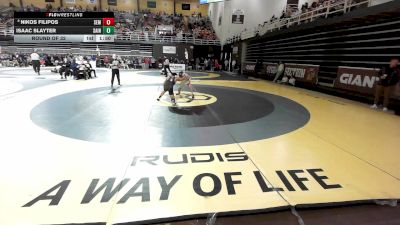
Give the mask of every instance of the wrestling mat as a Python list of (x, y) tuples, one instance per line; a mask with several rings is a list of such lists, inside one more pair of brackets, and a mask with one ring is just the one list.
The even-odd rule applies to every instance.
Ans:
[(400, 198), (400, 166), (398, 156), (398, 140), (400, 117), (372, 110), (363, 104), (302, 89), (279, 85), (264, 81), (255, 81), (213, 73), (192, 73), (195, 99), (186, 87), (177, 100), (179, 106), (172, 106), (166, 94), (159, 103), (155, 100), (162, 90), (163, 77), (156, 71), (121, 71), (122, 86), (111, 90), (109, 82), (111, 71), (99, 70), (97, 79), (64, 81), (46, 69), (39, 78), (29, 69), (1, 69), (0, 74), (0, 135), (1, 139), (0, 176), (1, 180), (0, 205), (0, 224), (120, 224), (129, 223), (145, 224), (206, 216), (210, 214), (229, 215), (260, 212), (299, 207), (311, 207)]

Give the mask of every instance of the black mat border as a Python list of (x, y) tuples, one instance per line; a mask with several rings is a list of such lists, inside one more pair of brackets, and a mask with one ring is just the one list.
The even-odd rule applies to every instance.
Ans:
[[(321, 209), (335, 207), (348, 207), (360, 205), (370, 204), (377, 205), (375, 201), (384, 201), (393, 200), (400, 201), (400, 198), (388, 198), (386, 199), (374, 199), (358, 200), (335, 202), (318, 203), (306, 204), (298, 204), (294, 206), (284, 206), (268, 208), (249, 210), (243, 210), (223, 212), (214, 212), (217, 214), (217, 218), (220, 217), (250, 215), (266, 213), (278, 212), (287, 210), (293, 207), (298, 210), (304, 210)], [(146, 220), (135, 222), (130, 222), (116, 223), (112, 225), (138, 225), (155, 224), (176, 222), (195, 219), (203, 219), (207, 218), (210, 214), (214, 214), (211, 211), (210, 213), (206, 213), (186, 215), (173, 217), (160, 218), (156, 219)], [(51, 225), (106, 225), (106, 222), (90, 222), (88, 223), (73, 223), (55, 224)]]

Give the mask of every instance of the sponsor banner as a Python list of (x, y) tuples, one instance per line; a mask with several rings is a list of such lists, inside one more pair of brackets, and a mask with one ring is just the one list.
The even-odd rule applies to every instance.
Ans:
[[(285, 64), (285, 70), (284, 74), (288, 76), (295, 76), (296, 81), (300, 82), (311, 83), (316, 84), (319, 67), (318, 65), (295, 64)], [(257, 73), (258, 77), (269, 80), (273, 80), (277, 72), (278, 64), (269, 62), (265, 62), (262, 66)], [(255, 63), (245, 65), (244, 69), (244, 73), (248, 75), (256, 75), (256, 67)]]
[(260, 78), (269, 80), (273, 80), (275, 76), (277, 68), (277, 64), (268, 62), (267, 63), (263, 63), (262, 67), (257, 71), (256, 70), (256, 64), (254, 63), (245, 64), (245, 66), (243, 72), (248, 75), (252, 75), (251, 76), (255, 75)]
[[(186, 68), (185, 64), (170, 64), (170, 70), (175, 73), (177, 73), (181, 71), (185, 71), (186, 69)], [(164, 69), (163, 69), (159, 72), (163, 74)]]
[(255, 66), (257, 66), (253, 63), (249, 63), (251, 64), (245, 64), (244, 68), (243, 69), (243, 73), (249, 75), (251, 75), (255, 73)]
[[(374, 95), (375, 91), (375, 87), (379, 80), (380, 69), (374, 68), (350, 67), (344, 67), (340, 66), (338, 69), (337, 77), (334, 83), (334, 87), (337, 88), (356, 92), (367, 95)], [(400, 98), (400, 88), (399, 84), (398, 84), (392, 94), (392, 97), (396, 98)]]
[(185, 64), (170, 64), (170, 67), (171, 71), (176, 72), (185, 71)]
[(274, 63), (264, 63), (265, 75), (265, 79), (269, 80), (273, 80), (277, 72), (278, 64)]
[(163, 46), (163, 54), (176, 54), (176, 46)]
[(75, 0), (66, 0), (65, 3), (68, 4), (75, 4)]
[(289, 76), (293, 76), (296, 80), (296, 82), (310, 83), (315, 84), (317, 83), (317, 78), (319, 70), (319, 65), (296, 64), (285, 64), (285, 68), (284, 75)]
[(88, 3), (91, 4), (97, 4), (97, 0), (88, 0)]
[(233, 9), (232, 16), (232, 24), (243, 24), (244, 22), (244, 11), (241, 9), (235, 9), (234, 11)]

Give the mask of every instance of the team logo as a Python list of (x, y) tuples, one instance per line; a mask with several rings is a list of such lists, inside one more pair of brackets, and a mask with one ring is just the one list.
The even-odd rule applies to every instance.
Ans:
[[(194, 99), (193, 97), (191, 93), (192, 92), (181, 92), (179, 95), (175, 94), (175, 97), (177, 105), (173, 107), (191, 107), (209, 105), (214, 103), (218, 100), (215, 96), (203, 93), (195, 92), (194, 93)], [(170, 96), (166, 95), (158, 102), (163, 106), (164, 106), (172, 107), (174, 105), (171, 103)]]

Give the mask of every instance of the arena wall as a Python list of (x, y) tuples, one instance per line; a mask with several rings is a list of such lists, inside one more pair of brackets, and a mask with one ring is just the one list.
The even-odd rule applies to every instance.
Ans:
[[(261, 0), (233, 0), (229, 1), (214, 3), (210, 4), (209, 13), (213, 23), (214, 28), (217, 34), (223, 42), (227, 38), (232, 36), (238, 34), (245, 29), (253, 29), (259, 24), (263, 23), (268, 20), (274, 15), (279, 17), (286, 6), (286, 1), (280, 0), (267, 0), (269, 1)], [(232, 12), (237, 9), (240, 9), (244, 11), (244, 24), (232, 24)], [(220, 21), (220, 16), (221, 18), (221, 24)]]
[(10, 0), (6, 1), (0, 1), (0, 6), (9, 6), (10, 2), (11, 3), (16, 6), (20, 6), (20, 1), (18, 0)]

